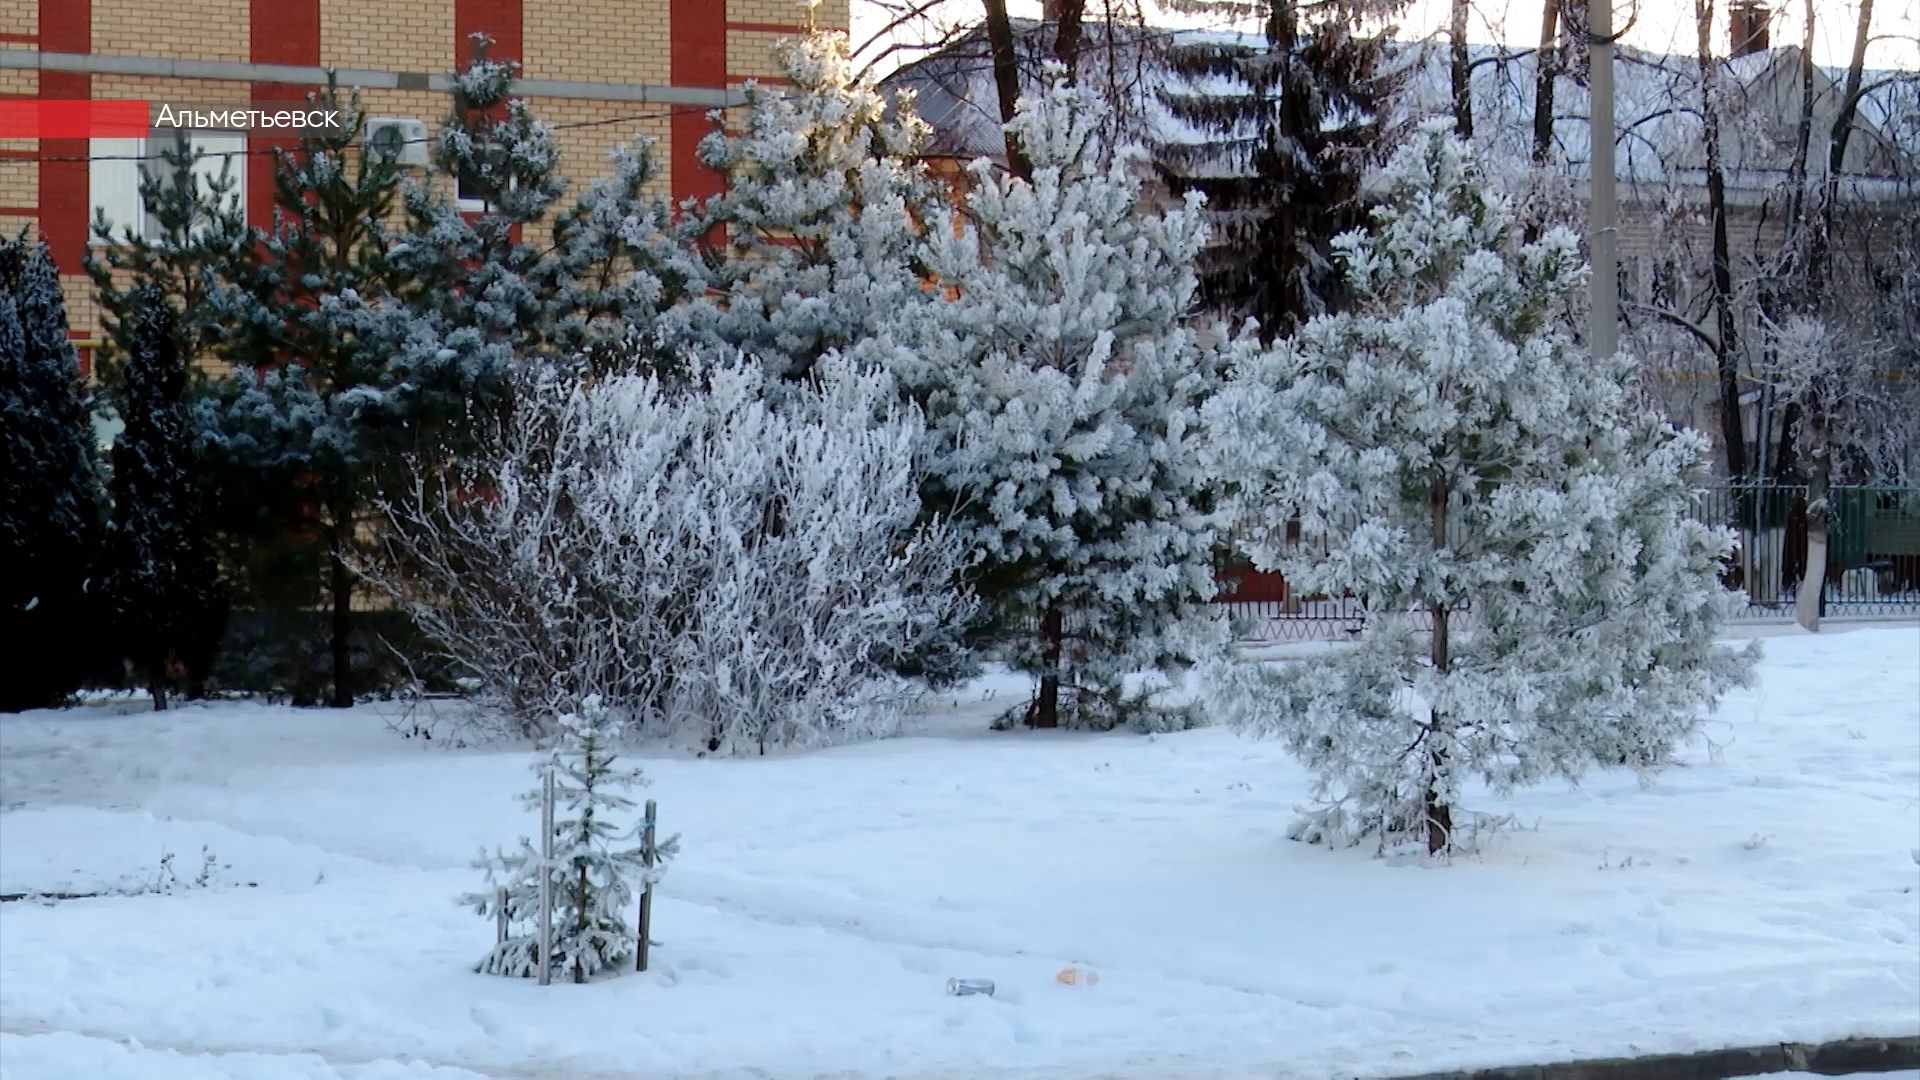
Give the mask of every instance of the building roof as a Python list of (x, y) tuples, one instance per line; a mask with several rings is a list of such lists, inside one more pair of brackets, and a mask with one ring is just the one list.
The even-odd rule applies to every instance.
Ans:
[[(1697, 60), (1621, 47), (1615, 67), (1617, 174), (1623, 182), (1699, 184), (1705, 167)], [(1727, 60), (1722, 69), (1722, 153), (1731, 190), (1774, 188), (1786, 175), (1791, 164), (1800, 100), (1799, 49), (1789, 46)], [(1260, 47), (1257, 36), (1215, 31), (1090, 27), (1080, 72), (1083, 82), (1103, 87), (1132, 114), (1116, 122), (1116, 139), (1144, 144), (1205, 142), (1207, 136), (1184, 125), (1159, 104), (1158, 93), (1179, 79), (1156, 58), (1166, 44), (1203, 42)], [(930, 153), (969, 157), (997, 157), (1003, 149), (990, 57), (984, 33), (977, 29), (940, 52), (901, 69), (885, 80), (888, 87), (915, 91), (918, 110), (936, 132)], [(1869, 71), (1842, 170), (1848, 188), (1860, 194), (1897, 193), (1920, 181), (1920, 71)], [(1532, 49), (1482, 45), (1472, 47), (1476, 140), (1497, 160), (1525, 163), (1530, 157), (1536, 62)], [(1443, 41), (1392, 42), (1388, 67), (1403, 79), (1392, 122), (1407, 123), (1451, 112), (1448, 45)], [(1584, 176), (1589, 158), (1588, 91), (1583, 79), (1561, 72), (1555, 83), (1554, 160), (1571, 175)], [(1824, 174), (1830, 128), (1844, 90), (1844, 70), (1815, 67), (1815, 117), (1809, 154), (1814, 175)], [(1016, 19), (1024, 80), (1030, 83), (1051, 48), (1048, 28)], [(1205, 94), (1209, 87), (1187, 83), (1178, 89)]]

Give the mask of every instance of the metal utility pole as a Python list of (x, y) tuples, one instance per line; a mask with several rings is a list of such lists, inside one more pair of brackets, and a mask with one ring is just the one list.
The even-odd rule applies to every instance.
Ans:
[(1589, 4), (1590, 170), (1589, 234), (1592, 257), (1590, 342), (1595, 358), (1609, 358), (1617, 352), (1618, 320), (1618, 223), (1615, 168), (1614, 57), (1612, 0), (1594, 0)]

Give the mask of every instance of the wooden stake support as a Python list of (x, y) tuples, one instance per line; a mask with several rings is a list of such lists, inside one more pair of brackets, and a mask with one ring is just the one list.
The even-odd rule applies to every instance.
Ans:
[[(646, 972), (648, 965), (653, 885), (650, 874), (644, 882), (640, 898), (637, 925), (636, 972)], [(656, 853), (657, 806), (655, 800), (649, 798), (645, 804), (642, 838), (642, 853), (643, 867), (649, 872), (655, 867)]]
[(542, 805), (542, 862), (539, 893), (538, 962), (537, 984), (544, 986), (551, 983), (552, 925), (552, 875), (555, 779), (551, 765), (543, 772)]

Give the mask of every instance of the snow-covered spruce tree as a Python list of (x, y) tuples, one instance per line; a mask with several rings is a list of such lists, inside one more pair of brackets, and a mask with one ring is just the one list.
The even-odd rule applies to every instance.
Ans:
[(703, 297), (681, 314), (693, 340), (742, 349), (787, 379), (805, 374), (827, 351), (856, 344), (920, 293), (921, 276), (913, 261), (920, 216), (937, 191), (913, 157), (929, 132), (907, 98), (890, 105), (879, 89), (856, 79), (842, 34), (817, 32), (781, 44), (777, 54), (787, 86), (750, 86), (737, 133), (716, 130), (700, 145), (704, 163), (728, 176), (728, 189), (705, 208), (706, 221), (724, 226), (727, 247), (711, 253), (714, 297)]
[(181, 352), (175, 313), (157, 284), (147, 283), (128, 293), (114, 330), (125, 353), (118, 365), (116, 402), (123, 427), (111, 452), (113, 505), (107, 550), (110, 591), (119, 648), (143, 676), (156, 709), (165, 709), (170, 685), (184, 678), (190, 690), (203, 685), (225, 624), (226, 602), (218, 562), (197, 482), (193, 432), (184, 400), (188, 364)]
[[(1726, 687), (1743, 679), (1752, 657), (1713, 643), (1729, 600), (1716, 576), (1732, 539), (1692, 518), (1691, 505), (1706, 474), (1706, 444), (1633, 406), (1634, 362), (1582, 354), (1564, 328), (1564, 303), (1585, 277), (1574, 235), (1558, 229), (1515, 251), (1509, 208), (1482, 183), (1468, 149), (1436, 122), (1394, 156), (1373, 230), (1341, 237), (1336, 249), (1358, 303), (1352, 312), (1314, 320), (1272, 351), (1243, 358), (1206, 412), (1226, 477), (1240, 485), (1255, 565), (1282, 573), (1299, 592), (1359, 596), (1366, 624), (1352, 650), (1277, 667), (1249, 664), (1220, 672), (1211, 696), (1216, 712), (1246, 730), (1278, 736), (1316, 772), (1317, 805), (1295, 825), (1296, 838), (1331, 843), (1419, 841), (1429, 853), (1460, 847), (1459, 799), (1466, 780), (1477, 777), (1497, 792), (1602, 765), (1656, 770)], [(1325, 547), (1287, 541), (1291, 522)]]
[[(434, 314), (449, 328), (476, 329), (487, 342), (506, 342), (522, 354), (542, 347), (543, 297), (534, 280), (543, 253), (524, 234), (524, 227), (543, 219), (567, 186), (556, 171), (560, 152), (551, 128), (536, 118), (524, 100), (509, 95), (517, 63), (490, 58), (491, 37), (479, 32), (471, 36), (474, 48), (472, 61), (452, 78), (450, 112), (435, 141), (430, 183), (406, 186), (407, 230), (393, 238), (392, 260), (410, 278), (409, 303)], [(464, 197), (480, 209), (462, 209)]]
[[(678, 851), (677, 837), (655, 845), (659, 858), (652, 868), (644, 866), (638, 822), (623, 829), (613, 819), (631, 812), (636, 804), (623, 793), (648, 782), (639, 769), (622, 767), (616, 761), (623, 723), (597, 696), (589, 696), (556, 718), (554, 750), (533, 768), (538, 777), (551, 768), (556, 776), (552, 861), (545, 861), (537, 844), (523, 837), (515, 851), (482, 855), (476, 866), (485, 871), (490, 889), (462, 898), (488, 920), (502, 913), (497, 889), (505, 889), (504, 910), (511, 932), (475, 969), (483, 973), (532, 978), (539, 974), (539, 917), (542, 874), (548, 875), (552, 912), (550, 971), (582, 983), (604, 971), (616, 971), (635, 955), (637, 926), (628, 912), (638, 886), (660, 880), (666, 859)], [(543, 799), (540, 785), (522, 797), (522, 803), (537, 812)]]
[[(469, 410), (484, 411), (503, 389), (509, 346), (487, 338), (477, 326), (450, 325), (433, 306), (409, 302), (423, 284), (396, 255), (389, 215), (401, 185), (391, 157), (360, 153), (357, 144), (364, 117), (356, 99), (344, 99), (331, 85), (316, 98), (321, 107), (339, 108), (349, 120), (337, 130), (314, 129), (293, 151), (276, 153), (276, 225), (261, 242), (239, 286), (218, 293), (230, 334), (227, 350), (237, 369), (195, 406), (201, 456), (217, 471), (223, 502), (255, 510), (261, 536), (289, 546), (306, 566), (298, 581), (324, 583), (331, 610), (332, 705), (352, 704), (351, 649), (353, 573), (371, 496), (379, 482), (398, 468), (421, 469), (457, 433)], [(314, 598), (295, 594), (289, 601), (304, 606)]]
[(1201, 458), (1198, 406), (1216, 389), (1221, 357), (1188, 320), (1196, 286), (1192, 266), (1206, 236), (1197, 198), (1161, 214), (1144, 207), (1138, 173), (1125, 158), (1101, 164), (1096, 142), (1106, 108), (1094, 94), (1054, 78), (1041, 94), (1022, 103), (1012, 129), (1033, 166), (1031, 182), (976, 164), (964, 214), (942, 204), (928, 209), (924, 257), (937, 283), (865, 349), (888, 359), (902, 387), (925, 411), (933, 437), (928, 459), (928, 504), (951, 512), (984, 558), (973, 578), (988, 609), (986, 637), (1007, 660), (1039, 681), (1026, 720), (1041, 727), (1149, 720), (1120, 694), (1123, 673), (1192, 659), (1219, 645), (1219, 622), (1201, 614), (1214, 589), (1214, 560), (1223, 538), (1223, 520)]
[[(89, 245), (84, 257), (101, 309), (108, 345), (96, 353), (102, 395), (125, 425), (112, 452), (114, 504), (107, 556), (119, 648), (142, 675), (157, 708), (164, 708), (169, 687), (183, 675), (189, 696), (201, 694), (225, 625), (227, 604), (192, 426), (185, 401), (198, 377), (191, 361), (212, 352), (224, 336), (217, 293), (233, 284), (260, 237), (247, 223), (234, 193), (241, 179), (230, 160), (217, 161), (183, 143), (160, 151), (159, 167), (143, 173), (139, 187), (145, 226), (114, 231), (102, 216), (94, 228), (108, 243)], [(167, 330), (167, 343), (152, 339), (155, 328)]]
[(687, 362), (680, 377), (618, 376), (584, 383), (567, 373), (531, 372), (493, 438), (443, 474), (422, 474), (389, 491), (385, 504), (387, 554), (371, 575), (441, 645), (454, 669), (478, 682), (514, 725), (508, 734), (542, 736), (570, 703), (596, 693), (645, 735), (730, 753), (879, 736), (895, 730), (916, 686), (900, 674), (905, 659), (936, 651), (972, 613), (959, 584), (966, 549), (950, 527), (922, 520), (915, 457), (926, 431), (917, 411), (900, 403), (889, 379), (828, 358), (810, 379), (779, 388), (761, 364), (737, 356), (720, 363)]
[(657, 171), (652, 142), (643, 139), (613, 154), (614, 175), (596, 180), (569, 208), (554, 215), (553, 245), (533, 271), (534, 287), (542, 305), (539, 337), (555, 355), (579, 358), (588, 372), (599, 374), (648, 370), (659, 365), (659, 315), (684, 303), (690, 295), (704, 290), (704, 272), (689, 233), (697, 227), (691, 214), (677, 220), (666, 197), (644, 190)]
[(104, 505), (93, 432), (76, 354), (71, 345), (57, 272), (45, 244), (0, 238), (0, 568), (0, 641), (4, 641), (5, 676), (0, 678), (0, 712), (57, 705), (78, 687), (86, 672), (84, 643), (96, 639), (101, 616), (97, 578)]
[(1174, 193), (1203, 192), (1216, 239), (1201, 255), (1201, 297), (1208, 306), (1236, 317), (1255, 317), (1269, 339), (1334, 306), (1341, 278), (1330, 257), (1333, 237), (1365, 220), (1359, 182), (1383, 134), (1383, 113), (1394, 86), (1384, 57), (1389, 17), (1405, 6), (1405, 0), (1162, 0), (1175, 10), (1261, 26), (1259, 39), (1226, 40), (1217, 35), (1193, 35), (1169, 42), (1165, 58), (1171, 76), (1161, 90), (1162, 103), (1185, 131), (1156, 145), (1155, 154)]

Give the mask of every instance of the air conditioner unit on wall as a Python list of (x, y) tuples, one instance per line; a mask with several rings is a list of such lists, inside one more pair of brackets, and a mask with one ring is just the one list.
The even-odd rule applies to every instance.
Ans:
[(393, 154), (398, 164), (404, 166), (426, 166), (429, 159), (426, 124), (418, 119), (394, 117), (370, 117), (366, 122), (363, 135), (365, 145), (374, 150)]

